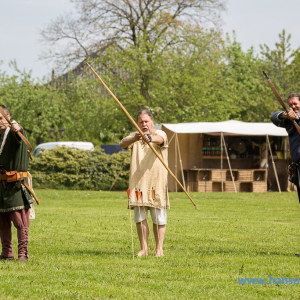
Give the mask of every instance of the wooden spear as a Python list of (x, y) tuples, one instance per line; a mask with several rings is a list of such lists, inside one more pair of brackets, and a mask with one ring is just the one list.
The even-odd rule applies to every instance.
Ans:
[[(138, 131), (143, 138), (144, 136), (144, 134), (133, 119), (132, 118), (125, 108), (112, 92), (110, 90), (104, 82), (91, 66), (87, 62), (87, 64), (92, 71), (97, 77), (101, 82), (110, 94), (118, 104), (130, 120), (134, 126)], [(154, 148), (152, 144), (149, 142), (148, 144), (151, 149), (158, 158), (159, 159), (170, 174), (175, 180), (179, 185), (188, 197), (193, 204), (196, 210), (198, 210), (198, 209), (195, 203), (182, 185), (176, 177), (168, 167), (164, 161), (157, 152)]]

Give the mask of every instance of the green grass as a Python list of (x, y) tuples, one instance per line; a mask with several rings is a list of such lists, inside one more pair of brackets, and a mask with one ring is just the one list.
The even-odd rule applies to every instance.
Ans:
[[(300, 299), (299, 285), (289, 284), (252, 285), (248, 284), (242, 285), (238, 284), (237, 277), (276, 278), (300, 278), (299, 270), (300, 260), (294, 254), (300, 251), (299, 213), (300, 209), (296, 193), (265, 193), (261, 194), (239, 193), (191, 193), (200, 211), (196, 211), (184, 193), (170, 193), (171, 208), (168, 212), (168, 222), (164, 248), (164, 258), (155, 259), (152, 250), (148, 258), (132, 258), (129, 214), (125, 192), (105, 192), (36, 190), (42, 204), (36, 207), (36, 219), (31, 221), (29, 232), (29, 263), (23, 263), (0, 261), (0, 299), (202, 299)], [(134, 237), (135, 254), (140, 250), (135, 228)], [(15, 228), (13, 232), (15, 251), (16, 251), (16, 233)]]

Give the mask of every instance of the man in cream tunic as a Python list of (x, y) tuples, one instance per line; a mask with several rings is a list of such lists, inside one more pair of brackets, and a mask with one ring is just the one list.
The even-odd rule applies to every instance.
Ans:
[[(134, 217), (141, 246), (141, 250), (138, 254), (138, 256), (148, 255), (148, 242), (149, 230), (146, 218), (149, 209), (153, 223), (153, 230), (156, 242), (156, 256), (163, 256), (163, 244), (167, 220), (166, 209), (170, 208), (168, 196), (167, 183), (167, 170), (152, 151), (147, 142), (151, 142), (154, 148), (167, 164), (168, 160), (168, 143), (166, 133), (160, 130), (155, 130), (153, 117), (148, 110), (140, 110), (137, 115), (137, 124), (145, 135), (143, 139), (138, 132), (132, 133), (120, 142), (120, 146), (124, 149), (131, 150), (131, 158), (129, 187), (130, 191), (129, 206), (134, 209)], [(141, 196), (137, 196), (136, 191), (139, 191)], [(146, 217), (144, 211), (144, 207), (146, 212)]]

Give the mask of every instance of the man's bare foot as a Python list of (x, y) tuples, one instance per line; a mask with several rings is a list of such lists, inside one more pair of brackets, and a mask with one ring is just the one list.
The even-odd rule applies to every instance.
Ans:
[(163, 254), (163, 250), (156, 250), (156, 254), (155, 257), (160, 257), (165, 256)]
[(145, 255), (148, 256), (148, 251), (142, 250), (140, 252), (139, 251), (137, 255), (138, 257), (145, 256)]

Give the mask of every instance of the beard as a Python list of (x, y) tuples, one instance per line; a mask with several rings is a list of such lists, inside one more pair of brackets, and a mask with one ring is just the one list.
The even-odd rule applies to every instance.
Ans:
[(149, 128), (145, 126), (145, 127), (142, 128), (142, 132), (145, 134), (150, 134)]

